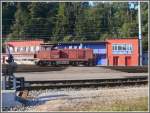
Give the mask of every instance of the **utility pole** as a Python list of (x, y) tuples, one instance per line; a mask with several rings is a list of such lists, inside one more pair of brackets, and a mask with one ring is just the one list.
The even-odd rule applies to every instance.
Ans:
[(142, 39), (141, 26), (141, 12), (140, 5), (140, 1), (138, 1), (138, 14), (139, 28), (139, 65), (142, 66)]

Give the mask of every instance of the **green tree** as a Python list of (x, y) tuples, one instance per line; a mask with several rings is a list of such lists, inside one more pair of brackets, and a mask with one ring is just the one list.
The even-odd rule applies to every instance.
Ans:
[(148, 4), (146, 3), (141, 3), (141, 14), (142, 28), (142, 37), (143, 41), (142, 39), (143, 43), (142, 41), (143, 49), (144, 51), (148, 51)]
[(58, 4), (56, 3), (32, 3), (28, 6), (30, 13), (29, 11), (30, 19), (27, 25), (26, 24), (26, 28), (25, 31), (27, 35), (26, 37), (33, 38), (43, 38), (49, 40), (51, 40), (52, 34), (55, 24), (55, 18), (54, 18), (56, 15)]
[[(14, 15), (16, 11), (16, 3), (10, 3), (12, 2), (8, 3), (10, 2), (6, 3), (8, 2), (3, 2), (2, 5), (2, 35), (7, 37), (8, 34), (12, 32), (11, 27), (13, 24), (15, 17), (14, 19)], [(3, 38), (3, 42), (4, 42), (6, 38)]]
[(63, 38), (65, 35), (67, 31), (67, 20), (65, 14), (65, 8), (66, 4), (64, 3), (59, 3), (59, 7), (56, 17), (56, 22), (55, 27), (53, 33), (53, 40), (57, 41), (55, 40), (59, 40), (63, 39)]
[[(94, 2), (94, 6), (89, 6), (88, 2), (49, 2), (17, 2), (15, 3), (3, 2), (2, 11), (2, 31), (3, 35), (8, 35), (12, 39), (20, 39), (42, 38), (51, 41), (70, 41), (79, 40), (77, 41), (84, 40), (104, 40), (107, 38), (113, 38), (117, 37), (121, 38), (128, 37), (133, 37), (138, 36), (138, 12), (136, 8), (130, 8), (129, 3), (127, 2), (108, 2), (104, 3), (100, 2)], [(148, 2), (141, 2), (141, 7), (142, 27), (143, 45), (144, 51), (148, 50)], [(136, 2), (133, 3), (137, 6)]]
[(27, 24), (30, 17), (29, 18), (28, 10), (27, 5), (28, 7), (28, 3), (21, 2), (23, 3), (17, 3), (17, 7), (16, 5), (17, 9), (15, 15), (15, 22), (12, 27), (11, 30), (12, 28), (12, 33), (10, 33), (8, 37), (11, 39), (21, 39), (19, 40), (24, 39), (24, 26)]

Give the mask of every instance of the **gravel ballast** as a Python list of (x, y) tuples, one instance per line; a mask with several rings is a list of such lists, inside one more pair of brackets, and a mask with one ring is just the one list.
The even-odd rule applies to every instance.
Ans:
[(65, 107), (73, 107), (77, 105), (79, 106), (82, 102), (82, 104), (85, 103), (85, 104), (90, 103), (96, 103), (96, 102), (100, 103), (100, 102), (104, 104), (105, 105), (107, 105), (114, 101), (119, 100), (124, 100), (126, 101), (142, 97), (148, 97), (148, 87), (144, 85), (144, 86), (124, 87), (120, 87), (108, 88), (109, 87), (102, 88), (95, 88), (73, 89), (69, 88), (65, 89), (51, 89), (35, 91), (30, 91), (28, 95), (35, 98), (31, 100), (26, 104), (21, 106), (17, 106), (13, 108), (6, 110), (13, 111), (60, 111)]

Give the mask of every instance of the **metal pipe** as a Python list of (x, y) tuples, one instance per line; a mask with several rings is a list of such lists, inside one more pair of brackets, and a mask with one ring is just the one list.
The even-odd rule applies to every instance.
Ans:
[(138, 1), (138, 14), (139, 28), (139, 65), (142, 66), (142, 38), (141, 25), (141, 12), (140, 5), (140, 1)]
[(14, 75), (13, 76), (13, 89), (16, 90), (16, 79)]

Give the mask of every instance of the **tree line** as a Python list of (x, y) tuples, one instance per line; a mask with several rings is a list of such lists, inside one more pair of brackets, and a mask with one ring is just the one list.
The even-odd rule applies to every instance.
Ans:
[[(96, 40), (104, 40), (107, 38), (123, 38), (134, 37), (138, 36), (138, 15), (137, 4), (136, 2), (131, 4), (127, 2), (108, 2), (104, 3), (100, 2), (94, 2), (93, 5), (90, 5), (89, 2), (2, 2), (2, 34), (7, 37), (7, 39), (11, 40), (34, 39), (42, 38), (43, 39), (54, 42), (59, 41), (73, 41)], [(142, 29), (143, 43), (143, 47), (146, 51), (148, 48), (148, 2), (142, 2), (141, 5)]]

